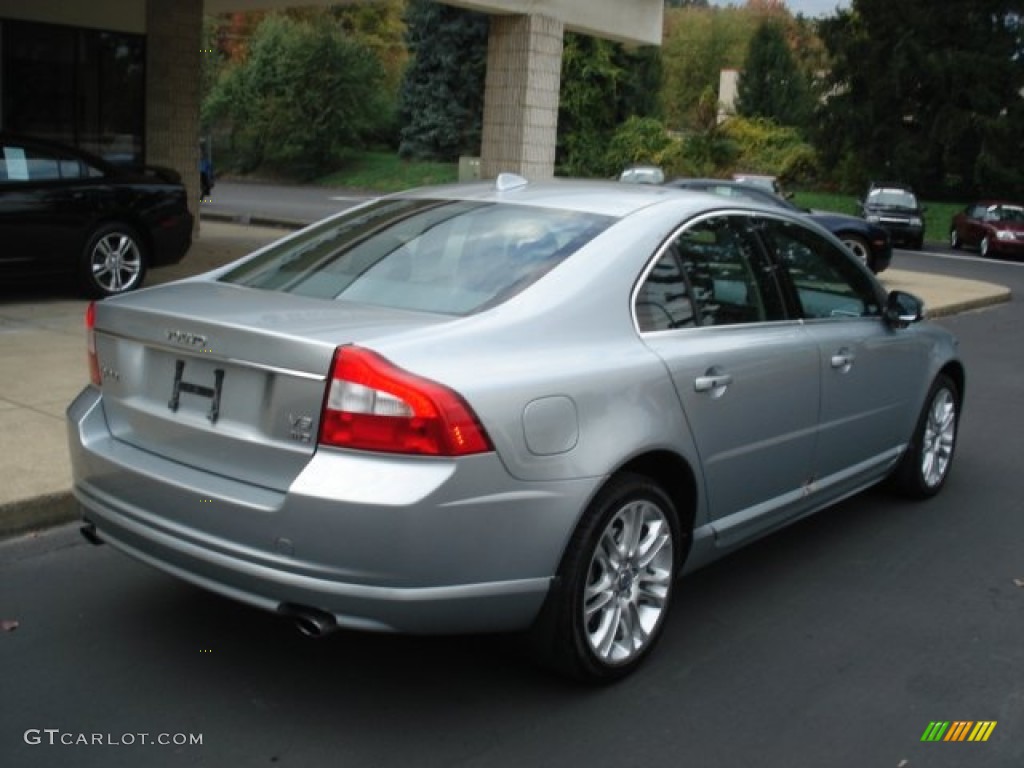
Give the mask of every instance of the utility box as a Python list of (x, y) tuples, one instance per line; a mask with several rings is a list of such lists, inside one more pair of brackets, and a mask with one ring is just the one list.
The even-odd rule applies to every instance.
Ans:
[(459, 160), (458, 175), (459, 182), (476, 181), (481, 180), (481, 161), (479, 157), (465, 156), (460, 156)]

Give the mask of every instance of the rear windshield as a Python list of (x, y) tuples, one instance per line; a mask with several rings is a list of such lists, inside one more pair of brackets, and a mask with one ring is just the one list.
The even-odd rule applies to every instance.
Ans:
[(395, 199), (378, 201), (342, 217), (321, 224), (237, 266), (219, 279), (223, 282), (311, 297), (343, 300), (387, 307), (462, 315), (489, 308), (520, 292), (609, 226), (614, 219), (589, 213), (496, 203)]

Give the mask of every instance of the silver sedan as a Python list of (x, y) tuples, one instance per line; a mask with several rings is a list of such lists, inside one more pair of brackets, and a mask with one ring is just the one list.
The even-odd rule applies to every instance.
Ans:
[(610, 681), (629, 673), (651, 652), (664, 624), (678, 575), (883, 480), (915, 498), (937, 494), (950, 472), (966, 378), (953, 336), (923, 321), (923, 305), (911, 295), (885, 291), (832, 235), (795, 213), (666, 187), (561, 181), (537, 183), (504, 174), (496, 182), (426, 189), (380, 199), (302, 230), (216, 272), (93, 304), (87, 314), (91, 383), (67, 409), (75, 494), (83, 509), (85, 536), (222, 595), (285, 615), (309, 635), (341, 628), (428, 633), (526, 630), (540, 658), (580, 680)]

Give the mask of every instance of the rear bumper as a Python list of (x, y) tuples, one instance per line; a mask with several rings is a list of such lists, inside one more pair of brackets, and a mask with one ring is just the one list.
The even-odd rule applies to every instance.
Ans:
[(194, 215), (186, 209), (183, 213), (168, 215), (154, 224), (151, 231), (153, 245), (152, 266), (164, 266), (180, 262), (191, 246), (194, 221)]
[(259, 488), (172, 462), (112, 439), (107, 429), (99, 392), (89, 388), (67, 410), (74, 494), (99, 538), (139, 560), (209, 590), (270, 611), (281, 611), (283, 605), (299, 605), (330, 613), (341, 627), (419, 633), (510, 631), (529, 627), (540, 608), (578, 515), (597, 481), (574, 481), (525, 484), (508, 476), (493, 453), (454, 462), (443, 460), (416, 461), (319, 451), (285, 492)]

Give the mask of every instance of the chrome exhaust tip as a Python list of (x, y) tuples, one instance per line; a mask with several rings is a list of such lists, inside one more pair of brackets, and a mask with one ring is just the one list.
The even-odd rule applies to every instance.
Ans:
[(282, 603), (278, 608), (278, 612), (290, 618), (299, 632), (308, 637), (322, 637), (338, 630), (339, 628), (333, 615), (325, 611), (306, 606), (286, 603)]

